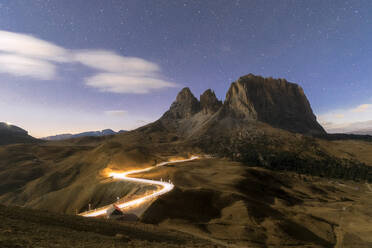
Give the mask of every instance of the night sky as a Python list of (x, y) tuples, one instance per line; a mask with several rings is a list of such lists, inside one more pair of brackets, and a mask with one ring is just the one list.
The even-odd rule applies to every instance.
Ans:
[(197, 97), (208, 88), (212, 88), (220, 99), (224, 98), (230, 83), (241, 76), (249, 73), (286, 79), (299, 84), (303, 87), (320, 122), (330, 131), (345, 131), (355, 128), (372, 127), (372, 7), (372, 1), (328, 1), (324, 0), (288, 1), (250, 1), (212, 0), (208, 1), (130, 0), (115, 1), (103, 0), (59, 0), (41, 1), (1, 0), (0, 5), (0, 82), (1, 90), (0, 107), (1, 121), (12, 123), (28, 130), (30, 134), (39, 137), (61, 133), (105, 129), (132, 129), (157, 119), (166, 111), (182, 87), (188, 86)]

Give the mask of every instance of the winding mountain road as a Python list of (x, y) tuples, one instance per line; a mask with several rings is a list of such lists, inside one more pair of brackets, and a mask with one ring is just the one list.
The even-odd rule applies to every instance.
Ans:
[[(129, 201), (122, 203), (114, 204), (121, 209), (123, 209), (138, 205), (147, 201), (153, 199), (170, 191), (174, 188), (174, 185), (170, 182), (152, 180), (146, 179), (129, 177), (129, 175), (134, 174), (145, 172), (149, 171), (162, 166), (169, 164), (185, 162), (194, 160), (200, 158), (197, 156), (192, 156), (191, 158), (160, 163), (154, 166), (143, 169), (129, 171), (121, 173), (113, 172), (110, 173), (109, 176), (115, 179), (119, 179), (133, 182), (160, 186), (160, 189), (156, 191), (149, 195), (146, 195), (137, 199)], [(85, 217), (95, 217), (105, 215), (107, 211), (112, 205), (112, 204), (100, 208), (78, 214)]]

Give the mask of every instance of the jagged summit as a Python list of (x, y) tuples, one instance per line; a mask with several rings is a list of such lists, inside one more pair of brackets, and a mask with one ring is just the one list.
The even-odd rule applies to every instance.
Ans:
[(200, 102), (202, 110), (204, 114), (212, 114), (218, 111), (222, 105), (222, 101), (219, 101), (216, 96), (214, 92), (210, 89), (207, 89), (200, 97)]
[[(210, 120), (216, 121), (217, 120), (229, 119), (230, 123), (235, 121), (257, 121), (266, 123), (274, 127), (298, 133), (319, 134), (326, 133), (317, 121), (309, 102), (304, 93), (303, 89), (297, 84), (291, 83), (284, 79), (265, 78), (251, 74), (239, 77), (237, 81), (232, 83), (226, 95), (226, 99), (223, 103), (218, 100), (214, 92), (210, 89), (206, 90), (200, 97), (200, 102), (192, 93), (189, 88), (182, 89), (168, 111), (163, 115), (162, 120), (169, 124), (171, 120), (177, 120), (181, 121), (177, 127), (181, 127), (183, 134), (189, 129), (200, 129), (200, 125), (205, 125)], [(191, 120), (185, 124), (186, 119)]]
[(165, 117), (174, 119), (178, 119), (189, 118), (196, 113), (200, 111), (200, 104), (198, 100), (192, 93), (188, 87), (185, 87), (179, 92), (177, 96), (176, 101), (173, 102), (169, 110), (164, 115)]
[(195, 99), (197, 100), (188, 87), (186, 87), (182, 89), (178, 94), (176, 98), (176, 101), (179, 102), (189, 101), (191, 99)]

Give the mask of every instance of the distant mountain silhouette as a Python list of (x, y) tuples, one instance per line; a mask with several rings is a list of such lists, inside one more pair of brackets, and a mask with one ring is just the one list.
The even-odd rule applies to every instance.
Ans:
[(0, 122), (0, 145), (14, 144), (17, 143), (30, 143), (37, 142), (38, 140), (29, 135), (27, 131), (21, 128), (14, 125), (9, 124), (2, 122)]
[(83, 137), (96, 137), (103, 136), (112, 135), (120, 133), (127, 132), (126, 130), (121, 130), (117, 132), (114, 131), (110, 129), (105, 129), (101, 131), (89, 131), (76, 134), (62, 134), (51, 136), (45, 137), (41, 139), (46, 140), (52, 141), (69, 139)]
[(362, 130), (350, 131), (346, 133), (349, 134), (364, 135), (372, 135), (372, 129), (364, 129)]

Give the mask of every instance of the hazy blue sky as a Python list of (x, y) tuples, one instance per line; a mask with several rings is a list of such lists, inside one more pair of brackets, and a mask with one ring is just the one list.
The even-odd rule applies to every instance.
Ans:
[(212, 0), (208, 1), (130, 0), (111, 1), (107, 0), (61, 0), (40, 1), (18, 0), (0, 0), (0, 83), (1, 89), (0, 108), (1, 120), (13, 123), (26, 129), (33, 135), (38, 137), (52, 134), (109, 128), (116, 129), (131, 129), (157, 119), (169, 106), (181, 88), (188, 85), (197, 97), (207, 88), (214, 89), (218, 97), (223, 99), (230, 84), (240, 76), (250, 73), (285, 78), (302, 86), (320, 120), (328, 130), (368, 126), (372, 117), (372, 1), (328, 1), (324, 0), (288, 1), (250, 1)]

